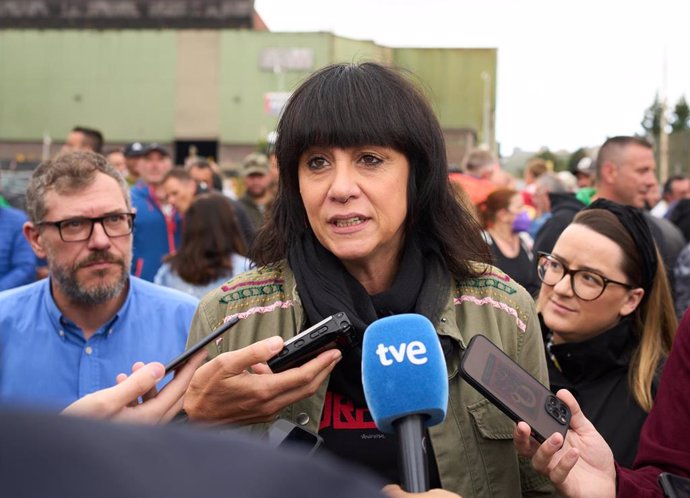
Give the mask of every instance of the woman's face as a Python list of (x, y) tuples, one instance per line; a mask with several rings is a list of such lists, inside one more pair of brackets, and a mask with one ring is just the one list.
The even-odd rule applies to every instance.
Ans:
[(522, 211), (524, 207), (524, 203), (521, 194), (518, 193), (511, 197), (508, 206), (504, 209), (500, 209), (496, 214), (496, 222), (505, 225), (512, 225), (516, 218), (518, 214)]
[(524, 207), (524, 202), (521, 194), (518, 193), (512, 197), (508, 206), (507, 210), (510, 220), (511, 225), (517, 216), (523, 211)]
[[(607, 330), (618, 322), (620, 318), (633, 312), (640, 302), (644, 293), (642, 289), (631, 289), (615, 284), (607, 285), (602, 295), (595, 300), (585, 301), (579, 298), (573, 293), (570, 274), (565, 276), (553, 287), (542, 284), (538, 300), (544, 321), (554, 335), (554, 342), (580, 342), (594, 337)], [(570, 224), (560, 236), (553, 250), (552, 254), (571, 270), (587, 269), (609, 279), (621, 282), (629, 282), (622, 269), (623, 251), (617, 244), (608, 238), (583, 225)]]
[(351, 148), (323, 147), (311, 147), (301, 155), (298, 168), (299, 187), (310, 225), (320, 243), (343, 262), (348, 269), (353, 265), (362, 265), (368, 267), (390, 268), (397, 263), (404, 237), (404, 224), (407, 214), (407, 186), (410, 167), (405, 156), (393, 149), (380, 146), (360, 146)]

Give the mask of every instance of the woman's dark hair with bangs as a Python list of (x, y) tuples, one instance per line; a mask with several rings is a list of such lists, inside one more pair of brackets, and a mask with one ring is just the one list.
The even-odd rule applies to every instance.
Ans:
[(293, 93), (280, 119), (277, 130), (276, 154), (280, 172), (278, 192), (269, 220), (257, 234), (252, 249), (251, 258), (260, 266), (287, 258), (288, 249), (299, 240), (309, 225), (299, 189), (298, 166), (301, 154), (311, 146), (350, 147), (368, 145), (386, 146), (404, 154), (409, 163), (407, 234), (414, 233), (420, 241), (435, 243), (451, 272), (458, 278), (476, 276), (477, 272), (468, 261), (489, 262), (489, 251), (481, 236), (481, 229), (470, 213), (457, 200), (449, 183), (445, 144), (439, 123), (426, 99), (417, 88), (397, 71), (374, 63), (332, 65), (315, 72)]

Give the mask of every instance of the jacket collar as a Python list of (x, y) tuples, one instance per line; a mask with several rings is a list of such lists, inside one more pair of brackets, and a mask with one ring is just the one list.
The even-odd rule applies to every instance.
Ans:
[(624, 318), (613, 327), (597, 336), (585, 341), (573, 343), (550, 344), (552, 334), (543, 323), (541, 315), (539, 316), (545, 335), (548, 356), (565, 377), (572, 382), (579, 382), (596, 379), (608, 372), (618, 369), (627, 369), (634, 351), (639, 343), (639, 339), (634, 331), (634, 320), (630, 317)]

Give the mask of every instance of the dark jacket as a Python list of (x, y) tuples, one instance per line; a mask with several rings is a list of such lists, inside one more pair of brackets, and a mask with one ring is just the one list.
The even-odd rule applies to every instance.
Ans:
[(572, 221), (575, 215), (586, 206), (583, 203), (576, 199), (574, 194), (566, 193), (548, 193), (551, 204), (551, 208), (552, 216), (544, 224), (538, 232), (535, 239), (533, 248), (535, 255), (539, 252), (551, 252), (559, 236)]
[(643, 214), (661, 254), (670, 281), (673, 282), (672, 271), (679, 255), (683, 249), (686, 243), (685, 239), (681, 231), (671, 222), (665, 219), (654, 217), (650, 213), (645, 211)]
[(383, 498), (377, 489), (381, 486), (372, 477), (321, 455), (311, 459), (244, 438), (200, 430), (177, 430), (167, 427), (132, 426), (63, 416), (0, 410), (0, 495), (8, 497), (99, 498), (228, 497), (336, 498)]
[(647, 414), (635, 401), (628, 380), (629, 365), (638, 341), (633, 329), (634, 323), (632, 318), (626, 318), (609, 330), (591, 339), (581, 342), (549, 345), (551, 333), (542, 322), (547, 348), (547, 360), (551, 389), (554, 393), (563, 388), (570, 390), (577, 400), (584, 413), (608, 443), (612, 450), (616, 461), (624, 467), (631, 467), (635, 457), (639, 440), (639, 435)]

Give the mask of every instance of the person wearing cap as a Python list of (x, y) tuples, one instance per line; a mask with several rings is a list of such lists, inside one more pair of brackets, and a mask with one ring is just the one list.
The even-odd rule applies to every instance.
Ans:
[(580, 189), (594, 186), (595, 176), (595, 168), (593, 159), (589, 157), (584, 157), (578, 161), (578, 162), (572, 170), (572, 174), (577, 178), (577, 187)]
[(266, 213), (272, 199), (270, 188), (271, 180), (269, 173), (269, 165), (267, 155), (260, 153), (252, 153), (245, 158), (242, 165), (242, 171), (245, 187), (245, 194), (240, 200), (249, 215), (255, 230), (261, 227), (264, 221)]
[(145, 145), (140, 142), (133, 142), (126, 145), (123, 152), (128, 173), (126, 180), (130, 187), (136, 184), (139, 178), (139, 164), (145, 153)]
[(640, 431), (653, 404), (661, 368), (670, 350), (677, 324), (670, 288), (654, 239), (641, 211), (600, 198), (576, 215), (573, 222), (563, 231), (550, 254), (541, 252), (536, 270), (542, 283), (537, 303), (544, 335), (551, 390), (568, 389), (573, 393), (583, 411), (613, 450), (616, 461), (625, 467), (631, 466), (636, 455)]
[(164, 177), (172, 169), (172, 163), (169, 152), (161, 144), (153, 143), (145, 146), (143, 156), (138, 166), (140, 178), (135, 186), (131, 188), (132, 202), (135, 212), (132, 273), (136, 276), (152, 282), (162, 263), (164, 256), (175, 252), (181, 238), (181, 216), (171, 205), (167, 203), (165, 190), (162, 185)]

